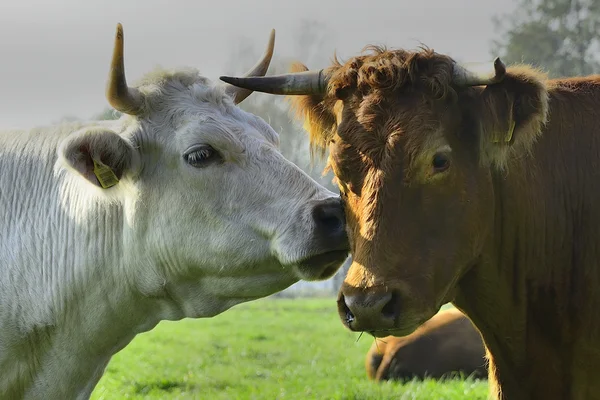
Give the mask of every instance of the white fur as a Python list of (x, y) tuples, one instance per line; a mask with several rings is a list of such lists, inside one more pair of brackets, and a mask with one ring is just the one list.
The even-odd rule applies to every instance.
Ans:
[[(141, 117), (124, 116), (120, 120), (71, 124), (31, 130), (0, 133), (0, 398), (55, 399), (88, 398), (112, 355), (129, 343), (137, 333), (150, 330), (161, 320), (214, 316), (241, 302), (263, 297), (285, 288), (303, 277), (294, 263), (311, 254), (310, 241), (313, 227), (308, 203), (335, 196), (282, 157), (277, 148), (278, 136), (263, 120), (236, 107), (220, 86), (214, 86), (194, 70), (154, 71), (138, 85), (146, 100), (147, 114)], [(129, 168), (117, 186), (103, 190), (82, 177), (69, 163), (65, 151), (70, 140), (92, 128), (116, 133), (135, 150)], [(194, 144), (209, 144), (222, 153), (225, 163), (197, 170), (185, 163), (181, 154)]]

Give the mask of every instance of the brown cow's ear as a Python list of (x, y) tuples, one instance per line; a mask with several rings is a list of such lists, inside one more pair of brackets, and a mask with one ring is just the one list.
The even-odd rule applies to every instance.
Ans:
[(546, 76), (533, 68), (519, 65), (508, 70), (505, 78), (501, 83), (486, 86), (479, 95), (480, 148), (480, 157), (483, 163), (502, 169), (506, 168), (510, 159), (528, 152), (538, 136), (547, 119), (548, 107), (548, 92), (546, 86)]

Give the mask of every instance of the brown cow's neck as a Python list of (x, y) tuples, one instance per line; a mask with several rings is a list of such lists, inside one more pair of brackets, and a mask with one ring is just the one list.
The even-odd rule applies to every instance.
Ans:
[(600, 382), (596, 374), (600, 364), (600, 354), (595, 349), (600, 348), (600, 322), (598, 317), (600, 273), (597, 263), (600, 258), (600, 246), (596, 243), (600, 235), (600, 178), (596, 166), (600, 157), (600, 141), (595, 133), (597, 129), (596, 114), (588, 111), (600, 107), (600, 83), (595, 82), (581, 90), (554, 88), (551, 93), (550, 121), (542, 137), (535, 146), (533, 156), (525, 158), (510, 166), (508, 174), (494, 174), (493, 183), (495, 194), (495, 226), (480, 260), (460, 281), (454, 303), (469, 316), (481, 332), (491, 355), (491, 376), (502, 390), (501, 399), (564, 399), (599, 398)]
[[(500, 296), (497, 291), (490, 291), (494, 279), (482, 278), (475, 271), (465, 276), (460, 284), (460, 288), (455, 298), (454, 304), (468, 315), (481, 332), (488, 349), (488, 357), (490, 357), (490, 384), (492, 392), (497, 392), (500, 385), (506, 396), (499, 396), (498, 399), (514, 399), (527, 398), (527, 391), (523, 390), (520, 376), (526, 371), (525, 352), (526, 347), (524, 343), (517, 343), (505, 340), (505, 338), (519, 338), (518, 331), (522, 331), (525, 324), (523, 312), (518, 308), (499, 300)], [(488, 291), (478, 282), (489, 281)], [(524, 357), (516, 360), (514, 354), (521, 355)], [(490, 313), (494, 315), (493, 319), (487, 318)]]

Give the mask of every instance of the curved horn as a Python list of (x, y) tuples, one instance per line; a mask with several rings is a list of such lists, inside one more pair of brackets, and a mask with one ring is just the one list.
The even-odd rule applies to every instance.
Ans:
[(325, 92), (329, 78), (322, 69), (317, 71), (307, 71), (277, 75), (265, 77), (235, 77), (221, 76), (220, 79), (230, 84), (250, 90), (272, 94), (287, 95), (301, 95), (320, 94)]
[[(245, 77), (260, 76), (264, 76), (268, 69), (273, 55), (275, 36), (275, 31), (273, 28), (270, 33), (269, 40), (265, 51), (261, 59), (248, 71), (244, 75)], [(227, 86), (226, 90), (230, 96), (232, 96), (235, 104), (239, 104), (249, 96), (253, 91), (245, 88), (228, 85)]]
[(123, 51), (124, 45), (123, 26), (119, 23), (117, 27), (112, 61), (106, 91), (106, 96), (108, 101), (112, 107), (121, 112), (132, 115), (140, 114), (143, 103), (142, 95), (137, 89), (128, 87), (125, 76)]
[(459, 86), (474, 86), (494, 84), (502, 81), (506, 73), (506, 68), (503, 62), (497, 57), (493, 63), (493, 70), (489, 68), (489, 64), (475, 64), (468, 66), (459, 64), (455, 64), (453, 74), (453, 83)]

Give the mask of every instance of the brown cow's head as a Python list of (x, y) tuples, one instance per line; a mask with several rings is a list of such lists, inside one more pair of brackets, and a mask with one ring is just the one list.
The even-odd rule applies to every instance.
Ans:
[[(547, 93), (541, 74), (527, 67), (515, 67), (507, 72), (500, 60), (496, 60), (490, 73), (478, 74), (429, 49), (413, 52), (400, 50), (388, 51), (376, 48), (369, 54), (354, 58), (344, 64), (336, 63), (327, 70), (274, 77), (224, 80), (246, 88), (273, 93), (300, 95), (292, 98), (295, 108), (304, 119), (313, 145), (322, 150), (329, 148), (329, 165), (334, 171), (346, 209), (353, 262), (341, 290), (338, 303), (341, 317), (351, 330), (371, 332), (377, 336), (408, 334), (435, 314), (444, 303), (452, 300), (455, 286), (468, 269), (476, 265), (493, 227), (495, 198), (492, 180), (496, 171), (510, 167), (511, 160), (526, 153), (539, 133), (547, 112)], [(307, 70), (303, 65), (295, 70)]]

